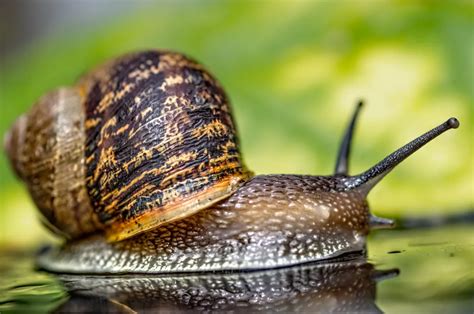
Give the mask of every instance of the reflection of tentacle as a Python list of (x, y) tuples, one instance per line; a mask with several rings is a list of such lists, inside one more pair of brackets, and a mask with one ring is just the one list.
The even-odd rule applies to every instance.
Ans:
[[(72, 298), (58, 310), (63, 311), (77, 309), (98, 310), (97, 306), (125, 312), (131, 311), (165, 311), (178, 312), (219, 310), (273, 311), (277, 309), (282, 312), (345, 312), (349, 311), (378, 313), (382, 312), (375, 305), (376, 285), (377, 281), (388, 276), (396, 276), (397, 270), (381, 271), (375, 270), (373, 265), (366, 262), (363, 257), (355, 260), (322, 264), (302, 265), (288, 268), (240, 273), (211, 273), (177, 274), (146, 276), (135, 275), (109, 276), (90, 276), (60, 275), (59, 277), (70, 294)], [(117, 304), (121, 305), (118, 309)]]
[(372, 275), (372, 279), (377, 282), (397, 277), (399, 275), (400, 271), (399, 269), (393, 268), (395, 269), (381, 270), (375, 270)]
[[(441, 214), (446, 210), (440, 209), (433, 209), (432, 212), (436, 212), (439, 214), (416, 216), (402, 217), (397, 223), (397, 227), (403, 229), (408, 229), (431, 228), (446, 225), (466, 224), (470, 224), (474, 223), (474, 207), (468, 208), (459, 209), (453, 213), (447, 213)], [(409, 210), (408, 212), (413, 212)]]

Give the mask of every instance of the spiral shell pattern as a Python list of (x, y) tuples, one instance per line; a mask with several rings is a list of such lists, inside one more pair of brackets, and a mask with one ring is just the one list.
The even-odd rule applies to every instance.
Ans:
[[(81, 190), (87, 193), (87, 201), (81, 202), (94, 212), (89, 219), (73, 231), (55, 214), (64, 210), (76, 210), (64, 204), (55, 205), (54, 199), (64, 197), (72, 188), (67, 180), (57, 181), (54, 176), (47, 179), (52, 182), (50, 192), (43, 192), (44, 179), (24, 175), (20, 176), (30, 185), (30, 191), (40, 189), (41, 195), (34, 198), (50, 223), (72, 237), (81, 236), (81, 226), (89, 226), (86, 233), (90, 233), (94, 228), (105, 230), (108, 239), (112, 241), (121, 240), (171, 221), (186, 217), (229, 196), (252, 175), (244, 167), (240, 154), (237, 134), (228, 99), (220, 85), (200, 64), (178, 53), (155, 50), (129, 54), (108, 62), (82, 77), (75, 87), (68, 89), (79, 95), (63, 107), (76, 106), (75, 114), (71, 115), (71, 110), (56, 110), (48, 123), (69, 122), (83, 135), (74, 137), (74, 144), (80, 144), (81, 148), (75, 150), (74, 158), (68, 159), (71, 152), (67, 147), (56, 147), (53, 154), (46, 154), (39, 163), (56, 167), (58, 159), (70, 164), (61, 167), (61, 171), (80, 174), (82, 183)], [(47, 139), (36, 140), (34, 146), (27, 149), (9, 149), (27, 155), (49, 140), (57, 143), (57, 138), (65, 135), (56, 127), (49, 127), (56, 132)], [(40, 108), (55, 108), (57, 101), (53, 100), (51, 104)], [(22, 138), (38, 137), (27, 132)], [(24, 172), (23, 163), (17, 163), (17, 168)], [(61, 193), (56, 192), (54, 186), (61, 186)], [(11, 156), (12, 161), (23, 159)], [(15, 143), (15, 148), (23, 143)], [(36, 118), (30, 114), (30, 119)]]

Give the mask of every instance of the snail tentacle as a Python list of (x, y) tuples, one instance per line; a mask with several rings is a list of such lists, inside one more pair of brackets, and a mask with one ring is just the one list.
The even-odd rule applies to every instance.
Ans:
[(349, 167), (349, 161), (352, 141), (356, 124), (360, 111), (363, 106), (363, 102), (361, 99), (357, 104), (343, 138), (339, 148), (334, 174), (337, 175), (348, 175)]
[(455, 118), (451, 118), (443, 123), (413, 140), (400, 148), (386, 157), (374, 166), (366, 171), (358, 175), (350, 177), (344, 182), (346, 189), (350, 190), (354, 189), (358, 189), (366, 194), (386, 175), (400, 163), (423, 146), (443, 133), (450, 129), (456, 129), (459, 125), (459, 121)]
[(370, 229), (389, 229), (394, 227), (396, 225), (395, 224), (394, 220), (380, 217), (375, 216), (371, 214), (369, 218), (369, 225)]

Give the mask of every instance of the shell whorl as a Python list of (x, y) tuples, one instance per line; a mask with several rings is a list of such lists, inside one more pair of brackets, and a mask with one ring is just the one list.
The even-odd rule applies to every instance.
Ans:
[(188, 216), (230, 195), (249, 175), (242, 164), (234, 122), (226, 95), (215, 79), (199, 64), (178, 53), (150, 51), (124, 56), (95, 71), (78, 83), (85, 96), (86, 159), (87, 175), (86, 180), (92, 205), (103, 223), (110, 226), (107, 231), (108, 239), (119, 240), (167, 222)]
[[(89, 223), (96, 229), (104, 229), (109, 240), (121, 240), (171, 221), (186, 217), (229, 196), (251, 176), (243, 164), (240, 154), (235, 125), (227, 97), (217, 81), (199, 64), (179, 53), (160, 51), (146, 51), (127, 55), (108, 62), (81, 78), (75, 87), (67, 90), (74, 91), (76, 99), (66, 104), (75, 108), (63, 112), (82, 111), (70, 117), (60, 114), (62, 118), (67, 117), (82, 135), (74, 137), (74, 143), (80, 144), (81, 157), (69, 161), (69, 168), (61, 167), (62, 171), (80, 176), (88, 198), (82, 202), (94, 210)], [(56, 166), (58, 159), (68, 160), (71, 150), (67, 147), (42, 157), (41, 163)], [(50, 202), (39, 207), (50, 223), (57, 227), (62, 223), (47, 213), (58, 211), (57, 206)], [(45, 183), (37, 180), (27, 180), (30, 190), (43, 187)], [(67, 227), (59, 226), (62, 231), (72, 237), (81, 235), (80, 231), (72, 233)], [(62, 195), (69, 192), (73, 187), (61, 181), (64, 185), (59, 189)], [(38, 147), (44, 142), (60, 137), (59, 133), (35, 143)], [(46, 194), (58, 196), (58, 188), (52, 186)], [(47, 123), (57, 123), (57, 117)], [(47, 114), (54, 117), (54, 111)]]
[(82, 98), (74, 88), (60, 88), (42, 96), (29, 112), (19, 118), (5, 138), (5, 147), (13, 167), (18, 176), (26, 183), (33, 200), (46, 219), (45, 223), (55, 232), (70, 238), (76, 238), (93, 232), (103, 227), (91, 206), (84, 178), (86, 173), (84, 153), (84, 111), (82, 107)]

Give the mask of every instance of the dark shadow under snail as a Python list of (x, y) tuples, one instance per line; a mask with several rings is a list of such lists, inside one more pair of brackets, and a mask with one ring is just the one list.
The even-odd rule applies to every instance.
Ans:
[(253, 175), (243, 164), (229, 102), (218, 82), (199, 64), (181, 54), (161, 51), (146, 51), (124, 56), (109, 62), (86, 75), (73, 87), (61, 88), (48, 94), (37, 103), (27, 115), (20, 117), (6, 138), (6, 149), (15, 171), (27, 184), (34, 201), (46, 218), (45, 225), (68, 240), (63, 246), (43, 252), (38, 259), (38, 266), (53, 272), (83, 273), (157, 273), (263, 269), (287, 266), (337, 257), (346, 253), (365, 250), (365, 238), (371, 228), (392, 227), (393, 221), (370, 215), (366, 197), (371, 188), (404, 159), (446, 130), (458, 127), (459, 123), (454, 117), (402, 147), (362, 174), (352, 176), (348, 175), (348, 161), (353, 131), (361, 104), (357, 106), (341, 145), (334, 176), (286, 175)]

